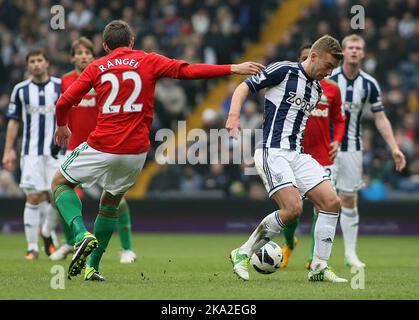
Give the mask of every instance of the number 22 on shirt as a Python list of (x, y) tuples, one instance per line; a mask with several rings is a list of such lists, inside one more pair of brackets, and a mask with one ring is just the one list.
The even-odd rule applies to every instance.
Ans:
[[(140, 77), (138, 73), (133, 71), (124, 71), (122, 74), (122, 81), (132, 80), (134, 83), (134, 87), (130, 95), (125, 102), (122, 107), (123, 112), (141, 112), (143, 105), (142, 103), (134, 104), (140, 94), (142, 87), (142, 82)], [(120, 82), (118, 78), (115, 74), (111, 73), (106, 73), (101, 76), (101, 83), (110, 82), (111, 86), (111, 90), (109, 95), (104, 104), (102, 109), (102, 113), (105, 114), (117, 113), (120, 111), (121, 105), (115, 105), (113, 104), (115, 100), (118, 95), (120, 87)]]

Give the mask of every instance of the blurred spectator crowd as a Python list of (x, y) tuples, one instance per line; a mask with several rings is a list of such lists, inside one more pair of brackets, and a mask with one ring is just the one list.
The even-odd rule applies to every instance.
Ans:
[[(419, 17), (419, 1), (415, 0), (365, 0), (361, 1), (339, 0), (317, 0), (312, 7), (301, 9), (299, 22), (284, 33), (280, 45), (266, 43), (265, 57), (261, 57), (261, 62), (267, 65), (276, 61), (287, 60), (296, 61), (300, 45), (312, 42), (323, 34), (330, 34), (340, 40), (354, 32), (362, 35), (366, 41), (366, 55), (362, 68), (376, 78), (380, 84), (386, 113), (392, 124), (397, 141), (407, 158), (407, 167), (401, 174), (395, 171), (391, 155), (384, 141), (376, 129), (370, 112), (365, 112), (363, 121), (364, 169), (365, 188), (361, 192), (361, 197), (372, 201), (393, 198), (419, 197)], [(201, 173), (196, 166), (168, 166), (152, 180), (151, 190), (160, 190), (180, 189), (188, 193), (199, 190), (212, 190), (215, 184), (217, 190), (223, 190), (224, 194), (230, 197), (249, 197), (257, 199), (266, 198), (266, 194), (258, 176), (243, 176), (243, 165), (208, 165)], [(257, 95), (251, 95), (244, 105), (241, 118), (242, 127), (251, 129), (260, 128), (263, 117), (263, 92)], [(366, 11), (365, 28), (361, 30), (352, 30), (350, 8), (355, 5), (362, 5)], [(230, 104), (229, 97), (221, 106), (219, 115), (213, 115), (217, 125), (207, 123), (212, 127), (223, 127)], [(235, 86), (232, 82), (229, 88), (230, 96), (234, 90)], [(235, 147), (229, 144), (230, 154)], [(173, 174), (173, 178), (165, 179)], [(174, 179), (175, 175), (181, 178)]]
[[(83, 35), (93, 40), (96, 56), (103, 55), (101, 33), (105, 25), (113, 19), (123, 19), (133, 27), (136, 37), (136, 47), (148, 52), (152, 51), (193, 63), (230, 63), (239, 58), (248, 43), (257, 41), (263, 25), (281, 1), (277, 0), (254, 1), (250, 0), (88, 0), (82, 1), (18, 0), (14, 1), (0, 0), (0, 150), (4, 150), (4, 140), (6, 125), (5, 115), (12, 86), (25, 78), (25, 54), (33, 48), (45, 48), (51, 63), (50, 74), (59, 76), (72, 69), (69, 53), (72, 41)], [(266, 64), (281, 60), (296, 60), (298, 48), (303, 44), (311, 42), (323, 34), (330, 34), (341, 40), (346, 35), (355, 32), (360, 34), (366, 39), (366, 56), (363, 69), (377, 78), (382, 90), (382, 97), (387, 114), (394, 128), (397, 140), (407, 157), (408, 167), (400, 174), (395, 172), (392, 160), (384, 142), (376, 130), (370, 114), (365, 115), (363, 124), (365, 188), (361, 194), (365, 199), (382, 200), (392, 194), (415, 193), (419, 196), (419, 88), (419, 0), (316, 0), (311, 8), (301, 8), (300, 21), (284, 33), (280, 45), (266, 43), (265, 57), (260, 57), (260, 62)], [(266, 195), (258, 175), (244, 175), (244, 164), (200, 164), (196, 165), (165, 165), (151, 181), (148, 195), (201, 195), (205, 193), (209, 196), (248, 197), (255, 199), (265, 199)], [(179, 81), (164, 79), (158, 83), (156, 90), (155, 118), (151, 134), (152, 141), (159, 128), (177, 128), (177, 121), (186, 119), (212, 85), (213, 81)], [(263, 93), (249, 96), (243, 108), (242, 128), (253, 129), (261, 127), (263, 116)], [(205, 132), (217, 128), (223, 128), (230, 101), (230, 97), (235, 87), (232, 82), (229, 86), (229, 94), (218, 113), (209, 108), (202, 115)], [(50, 7), (60, 3), (66, 10), (66, 30), (51, 31), (49, 22), (51, 18)], [(351, 7), (356, 4), (363, 5), (366, 15), (364, 30), (351, 30)], [(10, 191), (3, 191), (3, 185), (15, 182), (0, 171), (0, 196), (16, 195), (15, 186), (10, 186)], [(231, 154), (238, 145), (231, 141), (217, 146), (219, 153), (224, 149)], [(154, 142), (149, 157), (153, 159), (158, 143)], [(255, 143), (244, 146), (250, 154)], [(200, 142), (208, 145), (208, 155), (212, 141), (205, 140)]]
[[(278, 5), (279, 0), (267, 0), (260, 3), (250, 0), (90, 0), (77, 1), (63, 0), (58, 1), (44, 0), (0, 0), (0, 149), (3, 154), (7, 121), (5, 117), (11, 91), (15, 84), (25, 79), (25, 56), (30, 50), (41, 48), (46, 52), (50, 60), (50, 74), (59, 77), (73, 69), (70, 57), (71, 42), (84, 35), (93, 41), (96, 56), (105, 55), (102, 45), (102, 32), (106, 24), (114, 19), (122, 19), (131, 25), (135, 34), (135, 48), (150, 52), (156, 52), (173, 58), (182, 59), (192, 63), (201, 63), (224, 64), (230, 63), (240, 56), (247, 43), (258, 40), (260, 29), (266, 16)], [(177, 120), (186, 119), (211, 85), (213, 81), (178, 81), (170, 79), (163, 79), (156, 88), (155, 116), (151, 136), (160, 128), (177, 128)], [(52, 16), (51, 9), (52, 5), (62, 5), (65, 13), (65, 30), (52, 30), (50, 24)], [(15, 174), (15, 180), (20, 179), (18, 170)], [(154, 157), (153, 150), (148, 157)]]

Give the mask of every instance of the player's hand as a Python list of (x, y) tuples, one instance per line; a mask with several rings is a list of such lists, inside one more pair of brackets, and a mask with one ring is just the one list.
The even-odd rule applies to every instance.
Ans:
[(3, 168), (9, 171), (13, 171), (15, 170), (15, 166), (16, 154), (15, 150), (11, 149), (11, 150), (5, 152), (3, 156), (2, 162)]
[(406, 164), (406, 160), (404, 155), (399, 149), (392, 151), (392, 156), (395, 162), (396, 168), (396, 170), (400, 172), (401, 171), (405, 168)]
[(239, 135), (240, 131), (240, 116), (237, 114), (229, 114), (226, 123), (225, 127), (229, 132), (230, 137), (232, 137), (236, 140)]
[(333, 160), (335, 159), (340, 145), (338, 141), (333, 141), (329, 146), (329, 156), (331, 161), (335, 161)]
[(262, 64), (254, 62), (243, 62), (245, 63), (231, 65), (231, 72), (234, 74), (249, 75), (253, 75), (260, 74), (265, 67)]
[(57, 126), (54, 137), (55, 144), (62, 148), (66, 148), (68, 145), (69, 140), (71, 135), (71, 131), (69, 130), (68, 126)]

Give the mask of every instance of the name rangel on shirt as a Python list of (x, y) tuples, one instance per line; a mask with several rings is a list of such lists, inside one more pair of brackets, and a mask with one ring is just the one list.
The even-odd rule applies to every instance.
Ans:
[(128, 65), (134, 68), (137, 68), (139, 63), (137, 60), (128, 58), (121, 59), (119, 58), (114, 58), (116, 59), (111, 59), (106, 61), (106, 65), (102, 64), (98, 66), (99, 69), (102, 73), (110, 68), (122, 65)]

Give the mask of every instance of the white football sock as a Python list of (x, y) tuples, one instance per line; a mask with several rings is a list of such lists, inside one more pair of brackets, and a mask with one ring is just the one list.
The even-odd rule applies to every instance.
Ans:
[(38, 241), (38, 233), (40, 225), (40, 206), (31, 204), (26, 201), (24, 212), (24, 225), (25, 233), (28, 245), (28, 251), (33, 250), (39, 252)]
[(45, 222), (47, 215), (48, 208), (50, 204), (49, 203), (49, 202), (45, 200), (39, 203), (40, 217), (40, 225), (42, 226)]
[(343, 235), (345, 250), (345, 257), (352, 257), (356, 256), (356, 245), (358, 233), (359, 217), (357, 208), (346, 208), (342, 207), (340, 222), (341, 227)]
[(285, 227), (285, 226), (281, 219), (280, 214), (280, 209), (266, 216), (251, 235), (247, 241), (240, 247), (240, 251), (247, 254), (249, 257), (255, 252), (268, 242), (274, 237), (278, 235)]
[(314, 251), (313, 260), (311, 265), (314, 270), (321, 270), (327, 267), (327, 261), (329, 260), (332, 248), (335, 235), (336, 227), (339, 215), (338, 213), (322, 211), (319, 212), (315, 227), (315, 244)]
[(41, 231), (43, 236), (48, 238), (52, 236), (52, 233), (57, 226), (59, 221), (58, 212), (56, 208), (55, 208), (50, 204), (48, 204), (46, 212), (46, 216), (42, 226), (42, 230)]

